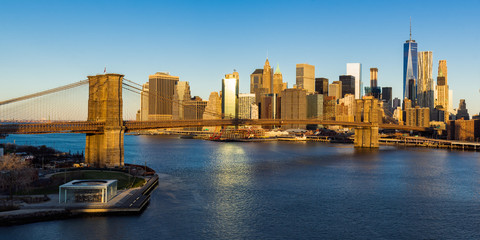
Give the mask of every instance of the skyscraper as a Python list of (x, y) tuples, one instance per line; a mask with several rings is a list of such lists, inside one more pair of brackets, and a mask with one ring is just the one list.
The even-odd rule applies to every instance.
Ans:
[(301, 88), (307, 90), (307, 93), (314, 93), (315, 91), (315, 68), (313, 65), (305, 64), (297, 64), (296, 67), (296, 84), (298, 88)]
[(377, 83), (378, 69), (376, 68), (370, 68), (370, 87), (372, 88), (377, 87), (377, 85), (378, 81)]
[[(297, 88), (287, 89), (281, 92), (281, 119), (285, 120), (300, 119), (305, 119), (307, 116), (307, 104), (306, 100), (307, 92), (306, 90)], [(282, 126), (286, 129), (293, 128), (298, 128), (305, 129), (305, 125), (293, 124), (295, 125), (288, 125)]]
[(456, 119), (462, 119), (467, 120), (471, 119), (469, 117), (468, 111), (466, 107), (465, 99), (460, 99), (459, 108), (457, 110)]
[(346, 94), (350, 94), (354, 95), (355, 93), (355, 77), (350, 75), (342, 75), (339, 77), (339, 81), (340, 81), (342, 85), (341, 90), (341, 97), (339, 98), (343, 98), (345, 95)]
[(423, 107), (427, 107), (432, 110), (434, 109), (434, 93), (432, 73), (433, 68), (432, 55), (432, 51), (423, 51), (418, 53), (418, 74), (417, 97), (417, 102), (419, 106)]
[(238, 118), (238, 106), (239, 84), (239, 77), (238, 72), (234, 72), (231, 74), (226, 74), (224, 79), (222, 79), (222, 113), (225, 118)]
[(445, 121), (449, 120), (448, 119), (449, 98), (449, 88), (447, 80), (447, 64), (446, 60), (440, 60), (439, 63), (437, 79), (437, 87), (436, 85), (437, 98), (435, 102), (435, 107), (439, 106), (446, 114), (445, 115)]
[(255, 70), (250, 76), (250, 93), (256, 93), (257, 91), (257, 89), (259, 89), (263, 87), (263, 69), (255, 69)]
[(336, 101), (342, 97), (342, 83), (339, 81), (333, 81), (332, 84), (329, 84), (328, 92), (328, 96), (336, 97), (335, 98)]
[(255, 94), (239, 94), (239, 110), (238, 117), (241, 119), (251, 119), (251, 112), (252, 104), (255, 104)]
[(355, 99), (361, 99), (362, 95), (362, 80), (361, 76), (362, 74), (361, 67), (361, 63), (347, 63), (346, 68), (346, 75), (350, 75), (355, 77)]
[(404, 43), (404, 56), (403, 79), (403, 97), (412, 100), (412, 104), (416, 103), (417, 84), (418, 74), (418, 66), (417, 43), (411, 37), (412, 36), (411, 31), (411, 24), (410, 26), (410, 39)]
[(381, 98), (384, 103), (384, 110), (387, 115), (387, 112), (389, 116), (392, 116), (393, 112), (392, 103), (392, 87), (382, 87), (382, 96)]
[(315, 92), (317, 92), (319, 94), (323, 94), (328, 95), (328, 81), (330, 81), (326, 78), (315, 78)]
[(189, 101), (191, 98), (190, 86), (189, 86), (188, 82), (184, 81), (179, 81), (176, 86), (175, 89), (173, 97), (172, 115), (172, 119), (175, 120), (181, 120), (185, 119), (185, 114), (184, 103), (185, 101)]
[(268, 58), (267, 58), (264, 65), (263, 74), (263, 88), (267, 89), (267, 93), (272, 93), (273, 89), (273, 70), (270, 66), (269, 63)]
[(179, 76), (172, 76), (168, 73), (161, 72), (157, 72), (156, 74), (149, 76), (149, 120), (168, 120), (172, 119), (172, 104), (175, 87), (179, 80)]
[(283, 79), (283, 77), (278, 64), (273, 75), (273, 89), (272, 93), (277, 94), (279, 94), (288, 87), (286, 81), (284, 84)]

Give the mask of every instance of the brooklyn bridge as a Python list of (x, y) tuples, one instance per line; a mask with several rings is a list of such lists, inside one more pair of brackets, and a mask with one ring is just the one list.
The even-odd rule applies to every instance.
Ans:
[[(124, 166), (124, 133), (142, 130), (170, 128), (213, 126), (236, 126), (247, 125), (278, 126), (294, 124), (315, 124), (327, 126), (341, 126), (355, 129), (354, 146), (362, 148), (378, 148), (378, 129), (394, 129), (408, 131), (430, 131), (428, 128), (399, 125), (392, 123), (387, 124), (379, 121), (378, 115), (379, 105), (371, 98), (367, 98), (356, 100), (355, 122), (349, 122), (313, 119), (232, 119), (217, 115), (217, 119), (142, 121), (124, 120), (124, 105), (123, 90), (140, 94), (140, 84), (124, 79), (124, 75), (118, 74), (103, 74), (90, 77), (86, 80), (40, 92), (0, 102), (0, 135), (15, 134), (80, 133), (86, 133), (85, 161), (93, 166), (102, 167), (113, 167)], [(72, 98), (71, 93), (82, 86), (88, 86), (88, 103), (86, 120), (65, 120), (57, 119), (53, 120), (35, 115), (27, 117), (31, 111), (43, 112), (52, 111), (47, 103), (39, 107), (39, 100), (66, 91), (65, 101), (61, 98), (56, 102), (69, 101), (75, 102), (84, 100)], [(75, 106), (69, 106), (69, 110), (56, 110), (74, 113), (78, 112)], [(169, 98), (162, 101), (174, 101)], [(63, 119), (70, 119), (67, 114)]]

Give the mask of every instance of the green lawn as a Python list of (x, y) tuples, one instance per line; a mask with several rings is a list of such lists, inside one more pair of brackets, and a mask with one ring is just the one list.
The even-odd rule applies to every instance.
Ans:
[(89, 170), (79, 170), (77, 171), (68, 171), (64, 173), (57, 173), (51, 176), (52, 184), (38, 189), (33, 189), (21, 194), (31, 194), (35, 195), (48, 194), (58, 193), (58, 187), (63, 184), (72, 180), (95, 179), (103, 179), (107, 180), (116, 179), (117, 181), (118, 190), (123, 189), (138, 187), (143, 185), (145, 181), (143, 178), (137, 178), (133, 176), (126, 173), (113, 171)]

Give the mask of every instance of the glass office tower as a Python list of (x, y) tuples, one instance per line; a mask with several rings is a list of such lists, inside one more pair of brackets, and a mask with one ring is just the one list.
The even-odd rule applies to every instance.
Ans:
[(238, 107), (239, 85), (239, 77), (238, 72), (235, 72), (231, 74), (226, 74), (224, 79), (222, 81), (222, 111), (224, 118), (238, 118)]
[(407, 40), (404, 44), (404, 57), (403, 80), (403, 97), (412, 100), (412, 104), (416, 103), (417, 86), (418, 74), (418, 60), (417, 49), (418, 47), (416, 41), (411, 39), (411, 33), (410, 35), (410, 40)]

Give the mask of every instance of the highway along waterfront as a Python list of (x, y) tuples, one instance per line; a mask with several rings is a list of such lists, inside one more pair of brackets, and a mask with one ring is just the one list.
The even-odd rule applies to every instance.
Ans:
[[(176, 136), (140, 136), (126, 135), (125, 140), (125, 163), (146, 164), (159, 173), (159, 187), (152, 193), (150, 203), (142, 214), (130, 216), (105, 216), (60, 220), (5, 227), (0, 227), (1, 239), (50, 239), (54, 238), (77, 239), (302, 239), (312, 238), (327, 239), (331, 238), (390, 239), (476, 239), (480, 237), (480, 152), (441, 149), (382, 146), (377, 150), (355, 150), (351, 144), (333, 144), (317, 142), (215, 142), (196, 139), (181, 139)], [(12, 135), (0, 141), (20, 144), (45, 145), (64, 151), (84, 151), (85, 135), (77, 134), (49, 134), (45, 135)]]

